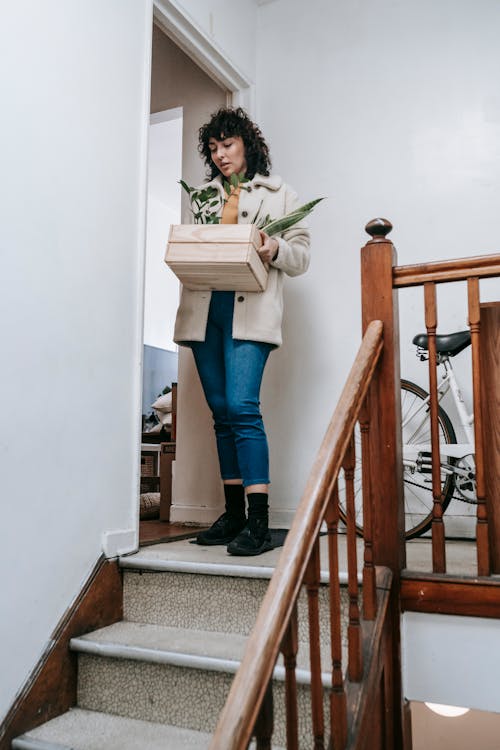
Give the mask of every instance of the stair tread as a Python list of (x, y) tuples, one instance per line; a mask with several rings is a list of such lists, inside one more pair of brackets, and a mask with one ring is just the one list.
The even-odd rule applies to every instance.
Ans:
[(122, 621), (71, 640), (71, 650), (91, 652), (98, 654), (127, 658), (138, 658), (145, 661), (163, 661), (167, 663), (173, 661), (167, 657), (174, 654), (209, 659), (231, 661), (237, 663), (241, 660), (247, 637), (236, 633), (227, 633), (180, 628), (161, 625)]
[(75, 708), (29, 732), (13, 741), (12, 746), (13, 750), (54, 750), (58, 747), (62, 750), (134, 750), (183, 750), (207, 750), (212, 735), (203, 732), (140, 720), (127, 718), (98, 712)]
[(227, 553), (225, 546), (206, 546), (194, 544), (187, 540), (180, 541), (143, 547), (136, 553), (119, 558), (120, 567), (127, 568), (146, 569), (193, 573), (242, 577), (270, 578), (274, 571), (281, 548), (272, 550), (255, 557), (245, 558), (232, 556)]
[[(70, 640), (70, 647), (74, 651), (110, 658), (130, 659), (150, 663), (167, 664), (189, 668), (214, 670), (235, 673), (242, 659), (247, 637), (236, 633), (195, 630), (133, 622), (122, 621)], [(297, 657), (297, 678), (299, 682), (309, 682), (309, 648), (307, 643), (300, 642)], [(330, 653), (328, 644), (322, 644), (321, 649), (323, 669), (327, 668), (330, 663)], [(283, 658), (279, 654), (275, 676), (279, 679), (283, 678)], [(328, 674), (324, 674), (324, 679), (329, 680)]]
[[(188, 540), (180, 540), (172, 543), (157, 544), (142, 548), (136, 553), (120, 557), (119, 562), (122, 568), (146, 570), (162, 570), (166, 571), (241, 577), (270, 578), (274, 571), (282, 548), (277, 548), (255, 557), (241, 557), (229, 555), (224, 546), (206, 546), (193, 544)], [(324, 582), (328, 582), (328, 556), (326, 535), (320, 538), (321, 562), (321, 577)], [(347, 582), (347, 562), (344, 537), (339, 535), (339, 562), (341, 569), (340, 578), (342, 583)], [(361, 572), (362, 560), (362, 539), (358, 543), (358, 568)]]

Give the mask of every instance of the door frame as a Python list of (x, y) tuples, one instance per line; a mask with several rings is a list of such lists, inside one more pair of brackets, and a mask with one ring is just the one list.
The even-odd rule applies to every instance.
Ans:
[(232, 105), (244, 107), (252, 117), (255, 113), (255, 85), (228, 57), (224, 51), (216, 44), (201, 27), (196, 24), (174, 0), (153, 0), (153, 15), (155, 23), (206, 73), (218, 84), (232, 93)]

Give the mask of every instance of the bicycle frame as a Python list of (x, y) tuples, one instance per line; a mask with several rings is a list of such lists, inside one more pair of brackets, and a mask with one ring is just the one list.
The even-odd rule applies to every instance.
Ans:
[[(460, 388), (454, 373), (452, 364), (448, 356), (438, 355), (438, 364), (443, 366), (444, 372), (438, 385), (438, 403), (440, 403), (446, 394), (450, 391), (459, 416), (461, 425), (469, 442), (452, 444), (448, 443), (441, 443), (442, 446), (446, 446), (446, 453), (441, 458), (441, 468), (446, 473), (460, 474), (464, 471), (443, 458), (461, 459), (475, 453), (473, 423), (474, 419), (473, 414), (468, 414)], [(414, 444), (410, 445), (406, 442), (403, 446), (403, 465), (411, 471), (421, 468), (423, 462), (426, 466), (431, 467), (431, 443)], [(411, 414), (412, 421), (418, 413), (422, 411), (422, 418), (413, 434), (417, 434), (419, 430), (428, 417), (430, 396), (426, 397), (417, 411)], [(427, 458), (422, 459), (422, 454), (427, 454)], [(409, 422), (403, 422), (403, 428)]]

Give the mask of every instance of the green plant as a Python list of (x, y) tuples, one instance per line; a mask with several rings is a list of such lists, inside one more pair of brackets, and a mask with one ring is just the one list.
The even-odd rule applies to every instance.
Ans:
[(200, 189), (196, 189), (190, 186), (183, 180), (178, 181), (189, 196), (191, 212), (194, 218), (194, 223), (209, 224), (220, 224), (220, 211), (228, 200), (232, 192), (238, 188), (247, 189), (243, 184), (248, 181), (243, 172), (239, 174), (233, 173), (230, 177), (230, 181), (223, 180), (224, 197), (221, 204), (221, 200), (219, 192), (216, 188), (209, 186)]
[[(219, 224), (221, 211), (233, 191), (238, 188), (248, 190), (245, 184), (248, 180), (243, 173), (237, 174), (233, 173), (229, 181), (223, 180), (224, 196), (222, 202), (218, 191), (215, 187), (209, 186), (199, 189), (192, 188), (184, 181), (180, 179), (180, 184), (187, 193), (190, 201), (190, 209), (194, 218), (194, 223), (213, 224)], [(270, 236), (279, 235), (301, 221), (310, 214), (316, 205), (325, 198), (318, 198), (303, 205), (282, 217), (273, 220), (270, 215), (259, 217), (263, 202), (262, 201), (252, 221), (260, 229)]]
[(281, 234), (301, 221), (310, 214), (316, 205), (325, 198), (319, 198), (305, 204), (282, 217), (278, 219), (272, 220), (269, 216), (265, 217), (263, 223), (257, 221), (257, 226), (269, 236), (273, 236)]

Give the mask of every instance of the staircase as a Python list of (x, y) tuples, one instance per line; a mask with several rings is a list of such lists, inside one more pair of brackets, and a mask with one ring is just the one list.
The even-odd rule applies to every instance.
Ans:
[[(186, 540), (143, 548), (136, 554), (121, 558), (124, 592), (124, 617), (123, 621), (71, 640), (71, 649), (78, 653), (78, 692), (77, 707), (16, 739), (11, 743), (14, 750), (158, 750), (202, 749), (207, 748), (261, 602), (279, 554), (279, 548), (256, 558), (231, 558), (223, 547), (203, 548)], [(297, 662), (300, 748), (311, 747), (309, 656), (305, 592), (299, 598), (299, 650)], [(284, 668), (280, 657), (273, 676), (274, 720), (273, 747), (286, 745), (284, 683)], [(327, 616), (321, 618), (322, 665), (326, 671), (331, 665)], [(319, 594), (321, 606), (326, 616), (327, 587), (322, 585)], [(347, 595), (343, 593), (343, 625), (347, 626)], [(331, 675), (323, 674), (324, 686), (331, 685)]]

